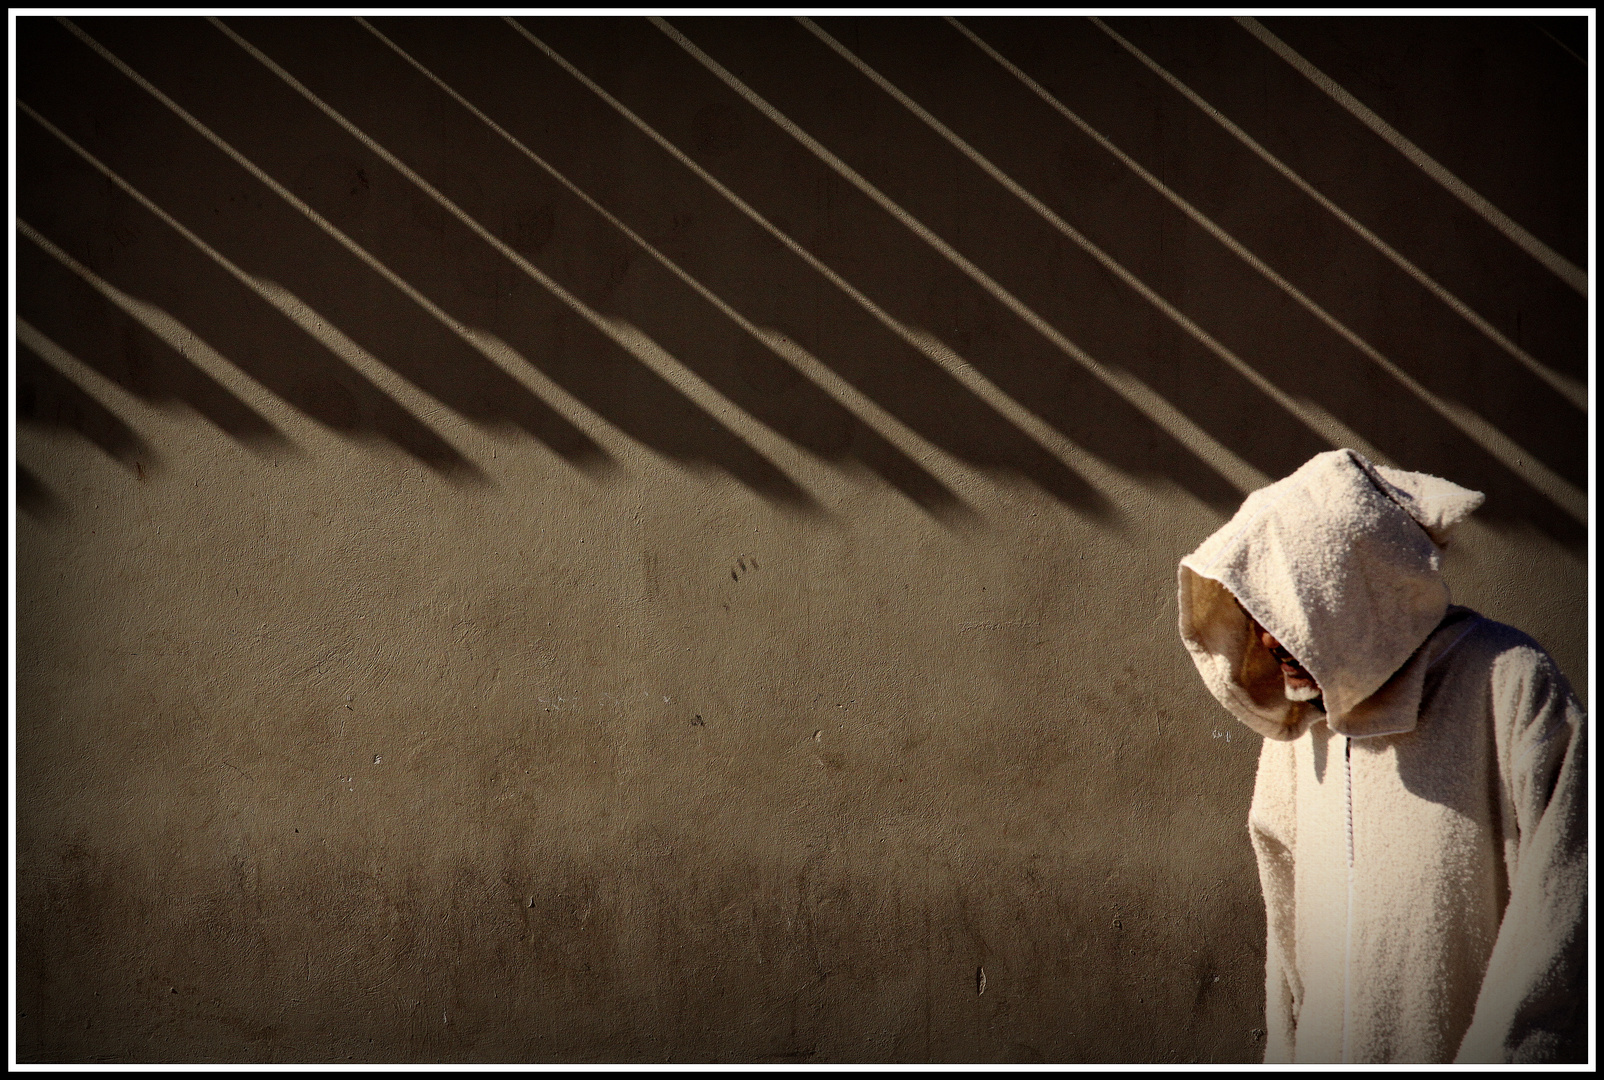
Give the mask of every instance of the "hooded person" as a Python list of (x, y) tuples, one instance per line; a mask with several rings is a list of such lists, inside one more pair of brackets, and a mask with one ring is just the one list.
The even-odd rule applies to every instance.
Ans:
[(1521, 1062), (1586, 1060), (1586, 730), (1581, 706), (1551, 657), (1525, 634), (1450, 603), (1440, 559), (1450, 532), (1484, 497), (1436, 477), (1376, 465), (1349, 449), (1319, 454), (1287, 478), (1250, 494), (1234, 517), (1179, 564), (1180, 634), (1205, 683), (1224, 707), (1263, 738), (1248, 825), (1266, 903), (1266, 1062)]

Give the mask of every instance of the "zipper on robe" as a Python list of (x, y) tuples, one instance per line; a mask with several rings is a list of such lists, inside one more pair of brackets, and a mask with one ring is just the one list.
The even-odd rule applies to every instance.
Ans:
[(1352, 738), (1345, 735), (1345, 828), (1347, 867), (1347, 896), (1345, 934), (1342, 1039), (1342, 1062), (1351, 1062), (1350, 1027), (1352, 1011), (1351, 1006), (1351, 964), (1354, 911), (1354, 882), (1355, 874), (1352, 769), (1351, 761)]

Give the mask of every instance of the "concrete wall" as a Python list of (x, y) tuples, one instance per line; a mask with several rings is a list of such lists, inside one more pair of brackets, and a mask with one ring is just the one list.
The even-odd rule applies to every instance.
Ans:
[(1524, 249), (1230, 19), (1157, 19), (1079, 20), (970, 20), (976, 42), (940, 19), (821, 19), (821, 29), (953, 136), (944, 135), (811, 30), (786, 20), (674, 20), (684, 42), (641, 20), (433, 21), (316, 19), (102, 19), (18, 23), (17, 448), (17, 1052), (23, 1061), (1246, 1061), (1261, 1054), (1263, 914), (1244, 823), (1259, 742), (1208, 697), (1175, 635), (1174, 566), (1255, 487), (1340, 444), (1488, 492), (1447, 562), (1456, 599), (1534, 633), (1586, 694), (1586, 304), (1563, 265), (1586, 266), (1585, 99), (1577, 20), (1267, 19), (1266, 26), (1537, 239)]

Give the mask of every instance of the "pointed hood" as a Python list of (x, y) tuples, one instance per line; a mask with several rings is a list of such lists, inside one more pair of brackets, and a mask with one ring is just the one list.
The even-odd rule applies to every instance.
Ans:
[(1450, 599), (1441, 572), (1441, 552), (1454, 526), (1481, 504), (1483, 496), (1436, 477), (1377, 465), (1346, 448), (1317, 455), (1290, 476), (1250, 494), (1234, 517), (1179, 564), (1180, 633), (1207, 686), (1228, 710), (1260, 734), (1273, 739), (1294, 739), (1322, 714), (1310, 703), (1286, 700), (1278, 664), (1252, 634), (1244, 608), (1297, 658), (1321, 689), (1326, 718), (1334, 732), (1357, 737), (1406, 731), (1413, 728), (1424, 671), (1400, 671), (1444, 616)]

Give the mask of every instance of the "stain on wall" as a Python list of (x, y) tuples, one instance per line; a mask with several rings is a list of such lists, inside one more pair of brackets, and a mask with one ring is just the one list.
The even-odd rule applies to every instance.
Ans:
[(893, 1062), (1253, 1061), (1262, 1053), (1263, 910), (1244, 825), (1259, 741), (1223, 714), (1198, 681), (1175, 632), (1174, 566), (1254, 488), (1339, 444), (1488, 493), (1447, 558), (1454, 598), (1537, 636), (1586, 695), (1587, 384), (1585, 46), (1573, 20), (1506, 18), (573, 19), (29, 17), (17, 20), (17, 1051), (20, 1061)]

